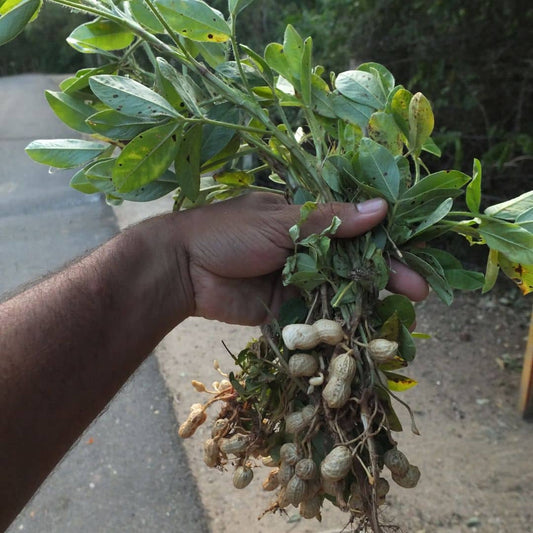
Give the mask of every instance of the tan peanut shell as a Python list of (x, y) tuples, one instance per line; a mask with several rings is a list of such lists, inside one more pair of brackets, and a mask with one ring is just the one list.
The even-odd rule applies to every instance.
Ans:
[(270, 471), (267, 477), (263, 483), (262, 486), (264, 491), (271, 491), (276, 489), (280, 484), (278, 475), (279, 469), (280, 468), (274, 468), (274, 469)]
[(251, 468), (247, 466), (240, 466), (235, 469), (233, 476), (233, 484), (237, 489), (241, 489), (246, 487), (252, 481), (253, 477), (253, 472)]
[(264, 466), (271, 467), (275, 467), (279, 466), (280, 462), (279, 460), (274, 460), (270, 455), (262, 458), (262, 462)]
[(333, 320), (325, 319), (319, 319), (313, 325), (315, 331), (319, 334), (320, 342), (335, 346), (337, 344), (342, 341), (344, 337), (344, 333), (341, 325), (337, 322)]
[(204, 453), (203, 458), (206, 465), (210, 467), (214, 467), (218, 464), (219, 454), (219, 449), (216, 441), (212, 438), (205, 440), (204, 447)]
[(334, 358), (331, 362), (329, 366), (329, 373), (334, 375), (347, 381), (351, 381), (354, 377), (357, 369), (356, 361), (350, 353), (343, 353)]
[(332, 481), (338, 481), (344, 478), (351, 468), (352, 462), (352, 457), (349, 448), (345, 446), (337, 446), (331, 450), (321, 463), (320, 467), (320, 471), (322, 478)]
[(199, 426), (205, 422), (207, 416), (201, 404), (193, 404), (191, 407), (191, 411), (186, 420), (180, 427), (178, 431), (179, 436), (183, 438), (187, 438), (191, 437)]
[(318, 361), (313, 355), (301, 352), (303, 353), (296, 353), (291, 356), (288, 363), (290, 375), (294, 377), (307, 377), (312, 376), (317, 371), (318, 367)]
[(229, 426), (229, 420), (224, 418), (220, 418), (215, 421), (212, 427), (211, 432), (211, 436), (214, 438), (223, 436)]
[(351, 382), (347, 382), (340, 378), (334, 376), (329, 379), (326, 385), (322, 391), (322, 396), (329, 408), (336, 409), (344, 406), (350, 397), (351, 391)]
[(382, 363), (387, 362), (393, 360), (397, 352), (398, 348), (398, 342), (392, 341), (385, 339), (372, 339), (368, 344), (368, 353), (372, 359), (378, 363)]
[(314, 414), (314, 408), (309, 405), (302, 409), (302, 411), (296, 411), (285, 416), (286, 432), (293, 434), (299, 433), (308, 427), (311, 421)]
[(289, 324), (282, 329), (282, 337), (285, 344), (289, 350), (304, 350), (316, 347), (320, 341), (320, 337), (312, 325), (304, 324)]

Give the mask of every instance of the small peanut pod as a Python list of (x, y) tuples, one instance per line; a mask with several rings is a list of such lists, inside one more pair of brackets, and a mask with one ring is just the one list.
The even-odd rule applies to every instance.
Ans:
[(336, 481), (331, 480), (326, 478), (322, 478), (322, 490), (327, 494), (332, 496), (336, 496), (343, 493), (344, 491), (345, 484), (343, 479)]
[(317, 332), (312, 325), (304, 324), (289, 324), (282, 329), (282, 337), (285, 344), (289, 350), (294, 350), (298, 349), (303, 350), (314, 348), (319, 344), (320, 338)]
[(203, 458), (206, 465), (210, 467), (214, 467), (218, 464), (219, 456), (219, 449), (217, 443), (214, 439), (210, 438), (205, 441), (204, 446), (204, 453)]
[(289, 500), (286, 493), (286, 488), (282, 487), (279, 492), (278, 495), (276, 502), (279, 508), (285, 508), (289, 506), (291, 502)]
[(331, 481), (338, 481), (344, 478), (350, 470), (352, 465), (352, 456), (348, 447), (344, 446), (337, 446), (331, 450), (321, 463), (320, 470), (322, 478)]
[(239, 454), (243, 452), (247, 449), (249, 442), (248, 436), (241, 434), (236, 434), (231, 437), (227, 438), (221, 438), (219, 441), (219, 447), (222, 452), (226, 454), (232, 453), (233, 454)]
[(296, 475), (294, 475), (289, 481), (286, 487), (286, 496), (290, 503), (296, 506), (298, 506), (305, 496), (307, 491), (307, 483)]
[(187, 438), (191, 437), (199, 426), (204, 423), (207, 417), (202, 404), (193, 404), (191, 407), (191, 411), (186, 420), (180, 427), (178, 431), (179, 436), (183, 438)]
[(419, 468), (413, 465), (410, 465), (407, 472), (404, 476), (399, 476), (393, 473), (392, 478), (398, 485), (404, 488), (413, 488), (417, 485), (420, 478), (420, 472)]
[(292, 443), (284, 443), (280, 449), (280, 457), (281, 461), (286, 463), (290, 465), (295, 465), (301, 458), (302, 460), (302, 455), (298, 451), (296, 444)]
[(318, 367), (318, 362), (316, 358), (310, 354), (304, 353), (294, 353), (290, 358), (288, 364), (289, 368), (289, 372), (292, 377), (307, 377), (312, 376), (317, 371)]
[(390, 489), (390, 486), (388, 481), (384, 478), (379, 478), (376, 487), (376, 493), (379, 499), (380, 498), (384, 498), (388, 493)]
[(393, 360), (397, 353), (398, 347), (398, 343), (394, 341), (390, 341), (386, 339), (372, 339), (368, 344), (368, 353), (372, 359), (378, 363), (382, 363), (387, 362)]
[(409, 468), (409, 462), (406, 456), (400, 451), (396, 448), (392, 448), (384, 454), (384, 463), (389, 469), (393, 473), (400, 477), (405, 476)]
[(320, 520), (320, 511), (322, 503), (322, 497), (319, 495), (315, 495), (307, 499), (303, 500), (300, 504), (299, 509), (300, 515), (304, 518), (308, 519), (317, 518)]
[(215, 421), (212, 427), (211, 434), (212, 438), (221, 437), (224, 435), (226, 431), (229, 426), (229, 420), (225, 418), (220, 418)]
[(313, 327), (318, 334), (321, 342), (327, 344), (335, 346), (344, 339), (344, 333), (342, 327), (339, 323), (333, 320), (325, 319), (321, 319), (316, 321), (313, 325)]
[(351, 391), (351, 384), (356, 372), (356, 363), (353, 357), (348, 353), (344, 353), (332, 360), (329, 366), (329, 378), (326, 385), (322, 391), (322, 396), (324, 400), (330, 408), (339, 408), (344, 406), (350, 397)]
[(294, 476), (295, 469), (293, 465), (290, 465), (284, 462), (283, 461), (280, 465), (278, 472), (278, 479), (281, 486), (284, 487), (288, 484), (289, 480)]
[(289, 433), (295, 434), (300, 432), (307, 428), (310, 424), (314, 415), (314, 408), (309, 405), (302, 409), (302, 411), (296, 411), (285, 416), (286, 431)]
[(235, 488), (240, 489), (244, 488), (249, 485), (253, 478), (253, 472), (251, 468), (247, 466), (240, 466), (235, 469), (233, 476), (233, 484)]
[(315, 463), (311, 458), (305, 458), (298, 461), (295, 466), (295, 474), (299, 477), (304, 480), (310, 480), (316, 477), (318, 471), (317, 467)]
[(278, 467), (274, 469), (270, 471), (267, 477), (263, 483), (262, 486), (264, 491), (272, 491), (276, 489), (280, 484), (278, 475), (279, 471)]

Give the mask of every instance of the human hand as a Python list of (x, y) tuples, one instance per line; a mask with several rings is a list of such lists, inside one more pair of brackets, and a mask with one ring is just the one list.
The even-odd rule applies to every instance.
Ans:
[[(287, 204), (279, 195), (271, 194), (253, 193), (231, 200), (181, 213), (181, 237), (188, 259), (190, 290), (193, 299), (192, 314), (231, 323), (257, 325), (267, 320), (269, 310), (276, 314), (290, 290), (281, 284), (281, 270), (288, 256), (292, 253), (294, 246), (287, 230), (299, 220), (300, 206)], [(335, 238), (350, 238), (365, 233), (380, 222), (386, 216), (387, 204), (383, 200), (375, 199), (358, 205), (340, 203), (322, 204), (314, 211), (302, 228), (303, 235), (319, 232), (329, 225), (334, 214), (343, 221), (336, 233)], [(427, 283), (419, 275), (398, 262), (392, 262), (389, 290), (403, 294), (416, 301), (424, 299), (428, 293)]]

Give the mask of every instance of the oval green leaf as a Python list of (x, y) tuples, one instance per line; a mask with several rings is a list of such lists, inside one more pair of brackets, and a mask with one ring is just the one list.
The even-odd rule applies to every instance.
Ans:
[(26, 148), (26, 152), (34, 161), (54, 167), (59, 168), (73, 168), (84, 165), (101, 154), (108, 148), (107, 144), (77, 139), (45, 139), (31, 142)]
[(91, 78), (89, 82), (91, 89), (100, 100), (116, 111), (129, 116), (148, 117), (168, 116), (176, 118), (180, 116), (167, 100), (142, 84), (131, 79), (125, 77), (113, 75), (99, 75)]
[(113, 170), (113, 182), (119, 192), (124, 193), (133, 191), (158, 178), (169, 168), (176, 156), (181, 140), (179, 132), (180, 125), (174, 122), (154, 127), (140, 134), (129, 142), (118, 157)]
[(0, 46), (15, 38), (19, 34), (38, 12), (41, 6), (42, 0), (24, 0), (16, 3), (13, 8), (11, 3), (2, 4), (0, 11)]
[(171, 28), (178, 33), (183, 36), (194, 41), (207, 42), (226, 42), (229, 38), (231, 34), (231, 30), (226, 22), (220, 12), (212, 8), (207, 4), (200, 0), (157, 0), (155, 4)]
[(132, 139), (142, 132), (158, 124), (159, 121), (128, 116), (111, 109), (107, 109), (91, 115), (86, 120), (91, 132), (95, 132), (111, 139), (122, 140), (128, 140)]
[(80, 100), (62, 92), (46, 91), (45, 95), (49, 105), (58, 117), (61, 120), (71, 128), (77, 131), (85, 133), (92, 133), (91, 128), (86, 124), (86, 119), (94, 113), (95, 109)]
[(107, 51), (120, 50), (129, 46), (134, 41), (134, 34), (112, 21), (100, 19), (83, 24), (73, 30), (66, 40), (73, 48), (82, 53), (96, 53), (102, 50)]
[(433, 130), (434, 124), (434, 118), (432, 109), (428, 99), (422, 93), (418, 92), (412, 98), (409, 104), (409, 147), (415, 154), (419, 154), (424, 144), (429, 138)]
[(386, 101), (386, 95), (382, 87), (380, 80), (372, 73), (358, 70), (351, 70), (339, 74), (335, 81), (335, 86), (339, 93), (353, 101), (371, 107), (375, 110), (384, 108)]

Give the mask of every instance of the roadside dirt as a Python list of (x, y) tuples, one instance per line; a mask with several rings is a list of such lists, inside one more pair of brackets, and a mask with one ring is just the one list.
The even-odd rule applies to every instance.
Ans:
[[(415, 412), (420, 437), (411, 434), (409, 419), (404, 409), (396, 406), (405, 428), (397, 437), (399, 447), (422, 472), (422, 478), (417, 488), (409, 490), (394, 485), (383, 509), (383, 522), (399, 525), (404, 533), (533, 533), (533, 447), (533, 423), (524, 422), (517, 410), (520, 373), (533, 298), (523, 296), (509, 283), (502, 281), (493, 292), (483, 296), (469, 293), (459, 294), (449, 308), (432, 295), (427, 301), (417, 305), (417, 331), (430, 334), (430, 339), (417, 341), (417, 358), (409, 368), (409, 376), (417, 380), (419, 385), (401, 395)], [(296, 509), (291, 507), (285, 516), (267, 515), (258, 522), (257, 518), (269, 505), (273, 494), (262, 491), (261, 484), (267, 469), (258, 467), (252, 484), (242, 491), (233, 488), (230, 471), (223, 473), (206, 467), (202, 460), (204, 440), (209, 436), (209, 424), (204, 424), (192, 438), (183, 441), (214, 533), (327, 533), (339, 532), (348, 525), (346, 516), (328, 503), (324, 509), (322, 522), (301, 520)], [(193, 378), (208, 384), (221, 378), (213, 368), (215, 358), (226, 372), (232, 369), (232, 362), (221, 341), (233, 352), (239, 352), (251, 338), (258, 335), (258, 329), (233, 326), (194, 318), (189, 319), (169, 334), (156, 351), (162, 373), (173, 396), (178, 423), (186, 418), (190, 405), (204, 398), (189, 384)], [(142, 209), (125, 205), (116, 210), (121, 227), (168, 209), (168, 202), (160, 201)], [(208, 413), (212, 419), (216, 414), (216, 406)]]

